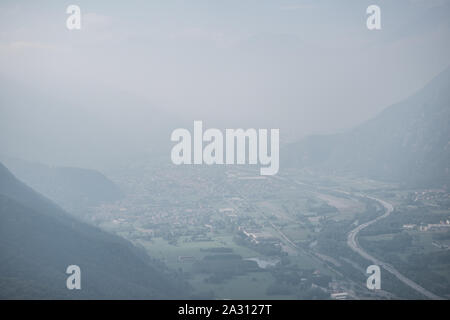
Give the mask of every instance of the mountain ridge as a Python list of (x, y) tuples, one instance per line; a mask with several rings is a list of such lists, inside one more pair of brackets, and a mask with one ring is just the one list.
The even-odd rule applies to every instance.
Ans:
[[(170, 271), (159, 261), (151, 258), (142, 250), (121, 238), (84, 223), (72, 217), (55, 204), (15, 178), (4, 165), (0, 163), (0, 298), (5, 299), (165, 299), (184, 298), (188, 296), (187, 292), (188, 285), (176, 274)], [(65, 287), (67, 276), (65, 272), (68, 265), (80, 265), (82, 277), (82, 290), (69, 290)]]
[(448, 160), (450, 155), (450, 68), (447, 68), (420, 90), (406, 99), (390, 106), (373, 118), (346, 132), (332, 135), (311, 136), (284, 148), (285, 164), (290, 167), (307, 167), (329, 173), (352, 173), (377, 179), (398, 181), (413, 185), (448, 187), (450, 183), (450, 176)]

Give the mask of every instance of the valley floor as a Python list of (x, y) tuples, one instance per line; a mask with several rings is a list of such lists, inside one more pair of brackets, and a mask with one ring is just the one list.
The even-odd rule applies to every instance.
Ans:
[[(112, 177), (126, 192), (127, 196), (119, 202), (92, 208), (89, 214), (91, 221), (132, 241), (143, 248), (152, 256), (161, 260), (188, 279), (198, 297), (226, 299), (389, 299), (450, 297), (450, 195), (442, 190), (408, 190), (394, 184), (358, 178), (321, 176), (305, 171), (294, 171), (270, 177), (263, 177), (247, 169), (192, 168), (188, 173), (173, 166), (146, 168), (144, 175), (134, 176), (125, 170)], [(377, 260), (382, 268), (382, 289), (374, 291), (367, 289), (365, 269)], [(427, 265), (418, 263), (424, 259), (432, 262)]]

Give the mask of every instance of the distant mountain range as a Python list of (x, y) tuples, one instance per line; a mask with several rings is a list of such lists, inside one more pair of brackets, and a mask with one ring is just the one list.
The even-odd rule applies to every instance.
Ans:
[[(160, 262), (149, 257), (142, 251), (123, 239), (76, 220), (48, 199), (42, 196), (16, 178), (5, 166), (0, 163), (0, 299), (164, 299), (187, 298), (188, 286), (178, 275), (171, 272)], [(65, 285), (68, 276), (65, 272), (68, 265), (78, 265), (81, 269), (81, 290), (68, 290)]]
[(93, 206), (98, 205), (104, 202), (111, 202), (120, 199), (123, 194), (120, 190), (114, 183), (101, 173), (95, 170), (71, 167), (52, 167), (38, 163), (34, 163), (18, 159), (3, 157), (2, 161), (16, 177), (46, 197), (51, 199), (65, 209), (70, 211), (80, 209), (84, 209), (88, 206)]
[(345, 133), (331, 135), (311, 136), (300, 141), (286, 146), (282, 151), (282, 159), (285, 165), (290, 167), (311, 168), (324, 172), (340, 174), (351, 173), (378, 179), (395, 181), (417, 186), (450, 187), (450, 67), (434, 79), (420, 91), (403, 101), (387, 108), (374, 118)]

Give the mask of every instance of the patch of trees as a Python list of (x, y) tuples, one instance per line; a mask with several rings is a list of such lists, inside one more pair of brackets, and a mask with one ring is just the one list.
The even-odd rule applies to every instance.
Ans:
[(226, 280), (238, 275), (244, 275), (249, 272), (253, 272), (261, 270), (255, 261), (245, 260), (239, 255), (235, 254), (218, 254), (214, 255), (207, 255), (201, 260), (197, 261), (192, 265), (196, 273), (204, 273), (210, 275), (205, 280), (206, 282), (213, 283), (221, 283)]

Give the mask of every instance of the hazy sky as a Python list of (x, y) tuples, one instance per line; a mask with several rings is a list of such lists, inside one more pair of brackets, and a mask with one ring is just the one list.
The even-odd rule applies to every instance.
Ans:
[[(0, 98), (0, 116), (5, 121), (16, 121), (8, 118), (14, 105), (14, 94), (27, 96), (31, 92), (38, 92), (44, 100), (69, 101), (58, 105), (59, 111), (74, 108), (108, 114), (110, 105), (101, 102), (109, 95), (113, 101), (122, 101), (115, 112), (119, 118), (129, 116), (134, 99), (150, 109), (137, 118), (158, 116), (157, 109), (181, 118), (203, 120), (206, 126), (233, 127), (237, 126), (279, 128), (281, 139), (287, 140), (313, 133), (335, 132), (354, 126), (371, 117), (389, 105), (409, 96), (450, 64), (450, 1), (433, 0), (343, 1), (262, 1), (201, 0), (181, 1), (1, 1), (0, 7), (0, 79), (10, 95)], [(382, 31), (369, 31), (366, 27), (366, 9), (371, 3), (381, 6)], [(67, 31), (65, 23), (68, 16), (65, 11), (69, 4), (80, 5), (82, 13), (82, 30)], [(56, 123), (61, 113), (48, 114)], [(15, 134), (11, 130), (3, 134)]]

